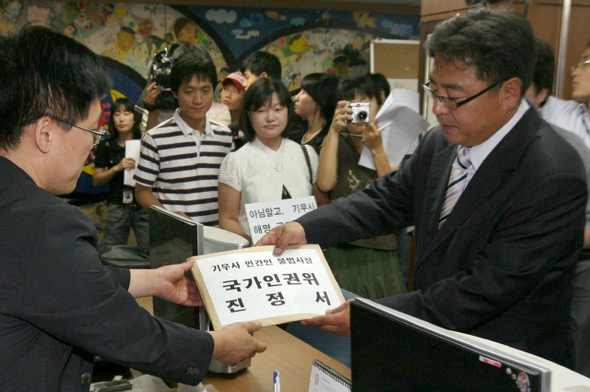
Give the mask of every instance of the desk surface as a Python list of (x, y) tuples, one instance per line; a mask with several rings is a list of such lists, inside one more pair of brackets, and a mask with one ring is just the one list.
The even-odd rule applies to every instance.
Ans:
[[(208, 374), (203, 381), (203, 384), (211, 384), (220, 392), (258, 392), (273, 391), (273, 371), (278, 370), (280, 374), (282, 392), (297, 392), (308, 391), (311, 372), (312, 362), (316, 359), (333, 368), (347, 378), (351, 378), (351, 369), (278, 327), (272, 326), (263, 328), (254, 335), (257, 339), (267, 344), (267, 349), (264, 353), (258, 354), (253, 358), (250, 367), (233, 375)], [(153, 313), (153, 309), (151, 297), (138, 299), (139, 304)]]
[(280, 374), (281, 390), (285, 392), (296, 391), (308, 391), (312, 364), (313, 360), (317, 359), (336, 370), (346, 377), (351, 378), (351, 369), (321, 352), (283, 330), (277, 327), (271, 326), (256, 332), (254, 336), (267, 344), (267, 349), (264, 353), (258, 354), (252, 359), (252, 363), (250, 367), (234, 375), (218, 375), (209, 373), (204, 379), (203, 384), (211, 384), (220, 392), (230, 392), (234, 391), (247, 392), (258, 392), (273, 391), (273, 370), (278, 370)]

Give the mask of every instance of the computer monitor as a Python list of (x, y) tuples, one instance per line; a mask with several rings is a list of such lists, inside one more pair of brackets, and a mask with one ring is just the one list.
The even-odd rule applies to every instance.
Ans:
[[(203, 253), (204, 231), (203, 225), (180, 215), (157, 206), (153, 206), (149, 209), (150, 259), (150, 265), (152, 269), (168, 265), (183, 263), (187, 258)], [(171, 303), (155, 296), (153, 300), (154, 315), (191, 327), (199, 328), (199, 308), (193, 308)], [(187, 276), (192, 279), (190, 271)]]
[(515, 355), (513, 350), (508, 350), (497, 344), (487, 344), (476, 338), (448, 330), (365, 299), (357, 299), (351, 303), (351, 355), (353, 392), (396, 391), (418, 391), (422, 392), (459, 391), (515, 391), (546, 392), (550, 391), (550, 370), (534, 361), (529, 354)]
[[(249, 246), (248, 240), (234, 233), (214, 227), (205, 226), (180, 215), (157, 206), (151, 206), (149, 212), (150, 234), (150, 262), (151, 268), (156, 268), (166, 265), (182, 263), (189, 257), (244, 248)], [(210, 329), (210, 322), (205, 307), (195, 308), (171, 303), (155, 296), (153, 302), (154, 315), (191, 327), (206, 331)], [(251, 362), (249, 358), (235, 364), (225, 364), (214, 359), (209, 366), (209, 371), (217, 373), (234, 373), (249, 366)], [(192, 280), (192, 273), (188, 272), (186, 276)]]

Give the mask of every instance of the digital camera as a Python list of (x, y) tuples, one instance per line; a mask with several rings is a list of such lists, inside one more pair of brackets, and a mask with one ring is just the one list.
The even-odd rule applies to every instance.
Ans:
[(352, 103), (347, 106), (351, 108), (353, 112), (352, 115), (353, 119), (349, 122), (354, 123), (368, 123), (370, 120), (370, 114), (371, 102), (359, 102), (357, 103)]

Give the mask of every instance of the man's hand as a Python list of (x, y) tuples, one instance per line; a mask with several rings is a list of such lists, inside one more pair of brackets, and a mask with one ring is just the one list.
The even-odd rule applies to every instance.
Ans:
[(355, 299), (351, 299), (334, 309), (328, 310), (324, 316), (319, 316), (306, 320), (301, 321), (303, 325), (316, 325), (321, 326), (322, 330), (329, 332), (347, 336), (350, 336), (350, 303)]
[(244, 323), (235, 323), (228, 326), (219, 331), (209, 331), (214, 340), (214, 347), (213, 358), (225, 363), (230, 364), (236, 363), (244, 359), (254, 357), (256, 353), (262, 352), (266, 350), (266, 344), (259, 341), (252, 336), (253, 333), (261, 329), (261, 322), (246, 322)]
[(136, 298), (148, 296), (157, 296), (171, 302), (187, 306), (202, 306), (203, 302), (195, 283), (192, 280), (185, 278), (184, 274), (191, 269), (194, 264), (194, 260), (190, 259), (183, 263), (165, 266), (155, 269), (130, 269), (130, 283), (128, 291)]
[(289, 223), (281, 225), (273, 229), (269, 232), (256, 243), (256, 246), (267, 245), (277, 245), (273, 251), (273, 253), (278, 256), (283, 253), (287, 246), (292, 245), (302, 245), (307, 243), (304, 228), (297, 222), (289, 222)]
[(190, 259), (181, 264), (165, 266), (154, 270), (157, 274), (156, 287), (156, 295), (170, 302), (188, 306), (203, 306), (203, 302), (195, 282), (189, 279), (184, 276), (185, 272), (190, 271), (194, 263), (194, 259)]

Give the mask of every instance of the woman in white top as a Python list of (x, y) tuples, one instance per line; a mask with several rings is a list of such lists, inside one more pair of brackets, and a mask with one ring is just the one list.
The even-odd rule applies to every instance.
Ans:
[(312, 186), (315, 182), (319, 156), (311, 146), (304, 146), (283, 137), (294, 116), (294, 106), (289, 92), (281, 81), (269, 78), (258, 79), (248, 90), (244, 100), (244, 109), (240, 121), (241, 128), (249, 142), (237, 151), (228, 154), (222, 163), (219, 175), (219, 222), (222, 229), (234, 232), (251, 240), (250, 232), (245, 211), (245, 204), (272, 201), (290, 198), (298, 198), (312, 195)]

